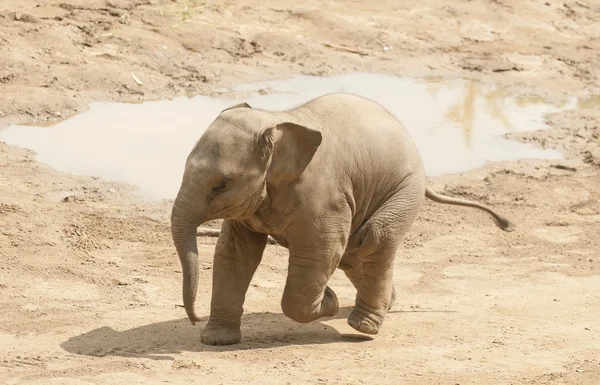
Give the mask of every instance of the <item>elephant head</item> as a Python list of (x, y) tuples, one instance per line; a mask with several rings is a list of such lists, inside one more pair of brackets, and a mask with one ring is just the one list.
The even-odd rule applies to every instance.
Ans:
[(224, 110), (209, 126), (187, 158), (181, 185), (173, 206), (171, 218), (172, 237), (182, 266), (184, 307), (190, 320), (194, 323), (198, 320), (194, 310), (198, 281), (198, 255), (196, 232), (198, 226), (210, 220), (219, 219), (244, 220), (254, 214), (267, 197), (267, 187), (282, 190), (298, 179), (310, 162), (321, 143), (322, 137), (320, 132), (296, 123), (291, 116), (256, 110), (244, 103)]

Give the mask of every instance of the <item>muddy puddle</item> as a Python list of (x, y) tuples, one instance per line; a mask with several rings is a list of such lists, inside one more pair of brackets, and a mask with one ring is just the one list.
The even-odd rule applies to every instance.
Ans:
[[(280, 110), (290, 108), (323, 94), (334, 92), (349, 92), (366, 97), (382, 105), (398, 118), (409, 130), (424, 160), (427, 175), (431, 176), (464, 171), (482, 166), (487, 162), (535, 158), (553, 159), (562, 157), (560, 153), (505, 139), (503, 135), (512, 132), (531, 131), (548, 128), (543, 119), (544, 114), (573, 108), (587, 108), (586, 103), (596, 105), (599, 100), (571, 98), (552, 103), (538, 98), (517, 97), (493, 86), (462, 79), (428, 78), (401, 78), (372, 74), (355, 74), (327, 78), (299, 77), (288, 80), (238, 86), (231, 90), (223, 90), (216, 99), (202, 96), (136, 104), (114, 103), (95, 103), (86, 111), (51, 127), (11, 126), (0, 132), (0, 141), (36, 151), (38, 160), (60, 171), (132, 183), (140, 187), (143, 197), (150, 199), (173, 198), (178, 190), (185, 160), (189, 152), (210, 122), (226, 107), (244, 100), (257, 109)], [(247, 97), (230, 98), (241, 93)]]

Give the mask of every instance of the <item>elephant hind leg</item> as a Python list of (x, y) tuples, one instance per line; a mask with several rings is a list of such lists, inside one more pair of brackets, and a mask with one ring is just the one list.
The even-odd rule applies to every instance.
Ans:
[(356, 262), (352, 264), (347, 264), (343, 259), (338, 267), (343, 271), (346, 276), (357, 290), (360, 288), (362, 280), (363, 275), (362, 262)]
[(368, 334), (377, 334), (384, 320), (396, 297), (393, 282), (394, 263), (397, 251), (416, 218), (424, 200), (421, 183), (412, 183), (408, 180), (406, 185), (386, 202), (371, 218), (360, 232), (360, 246), (357, 251), (362, 273), (359, 281), (358, 276), (358, 268), (349, 269), (350, 278), (357, 287), (357, 293), (355, 306), (348, 318), (348, 324), (358, 331)]
[[(352, 266), (346, 266), (340, 263), (340, 268), (345, 274), (357, 291), (359, 290), (361, 286), (364, 273), (363, 268), (363, 263), (359, 262)], [(388, 311), (392, 308), (395, 303), (396, 297), (396, 291), (394, 286), (392, 284), (392, 290), (391, 299), (388, 306)]]
[(360, 285), (357, 290), (357, 294), (355, 302), (355, 306), (348, 318), (348, 324), (358, 331), (368, 334), (377, 334), (391, 306), (394, 295), (393, 278), (393, 252), (382, 251), (368, 256), (362, 266), (363, 273)]

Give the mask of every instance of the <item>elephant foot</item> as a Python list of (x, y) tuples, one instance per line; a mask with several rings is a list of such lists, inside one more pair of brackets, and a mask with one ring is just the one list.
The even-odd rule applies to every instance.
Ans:
[(347, 321), (350, 326), (359, 332), (371, 335), (376, 335), (378, 332), (383, 322), (385, 315), (385, 311), (381, 311), (376, 309), (372, 309), (359, 299), (357, 299), (357, 304), (349, 316)]
[(325, 290), (324, 296), (322, 304), (324, 310), (322, 316), (325, 317), (333, 317), (338, 313), (339, 309), (339, 302), (337, 297), (335, 293), (332, 289), (327, 286)]
[(235, 325), (214, 325), (209, 322), (201, 332), (201, 339), (203, 344), (210, 345), (229, 345), (237, 343), (241, 340), (241, 332), (239, 326)]
[(356, 330), (365, 334), (375, 335), (378, 334), (379, 329), (380, 325), (376, 320), (372, 319), (367, 316), (361, 314), (357, 314), (357, 312), (353, 311), (348, 318), (348, 324)]

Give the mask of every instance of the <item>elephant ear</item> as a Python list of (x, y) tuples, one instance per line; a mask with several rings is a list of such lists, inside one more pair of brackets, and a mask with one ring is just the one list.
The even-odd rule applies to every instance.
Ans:
[(272, 185), (279, 190), (284, 190), (302, 174), (312, 159), (322, 141), (322, 136), (320, 132), (291, 122), (285, 122), (265, 130), (260, 137), (259, 144), (261, 155), (267, 162), (267, 183)]
[(226, 108), (220, 112), (222, 113), (229, 110), (240, 108), (251, 108), (249, 109), (253, 108), (248, 104), (244, 102), (245, 103), (242, 103)]

